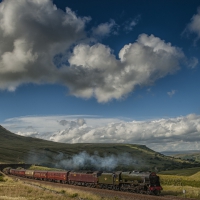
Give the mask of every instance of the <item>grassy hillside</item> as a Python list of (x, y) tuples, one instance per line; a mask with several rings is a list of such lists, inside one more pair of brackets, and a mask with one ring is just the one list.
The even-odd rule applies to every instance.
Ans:
[(68, 144), (52, 142), (34, 138), (19, 136), (12, 133), (0, 126), (0, 163), (17, 163), (22, 162), (36, 164), (40, 164), (45, 166), (63, 168), (67, 169), (70, 165), (78, 169), (95, 169), (97, 168), (96, 164), (94, 167), (95, 161), (103, 169), (110, 165), (112, 170), (135, 170), (133, 169), (142, 170), (161, 170), (191, 167), (197, 165), (192, 162), (184, 161), (179, 159), (163, 155), (152, 150), (143, 145), (125, 144), (78, 144)]
[(186, 153), (188, 152), (184, 153), (181, 153), (173, 155), (174, 157), (179, 158), (186, 160), (200, 162), (200, 151), (198, 152), (190, 152)]
[[(166, 175), (185, 176), (193, 176), (194, 174), (194, 177), (196, 173), (200, 173), (200, 167), (196, 167), (192, 168), (182, 169), (175, 170), (163, 171), (159, 172), (159, 174)], [(200, 179), (200, 176), (199, 177)]]

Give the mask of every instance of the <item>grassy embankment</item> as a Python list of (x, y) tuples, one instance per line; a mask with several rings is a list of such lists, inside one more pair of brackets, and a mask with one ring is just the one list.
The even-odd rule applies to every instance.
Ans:
[[(99, 200), (103, 199), (99, 196), (88, 192), (84, 192), (77, 189), (69, 189), (58, 187), (53, 187), (47, 186), (43, 184), (38, 184), (29, 185), (24, 183), (19, 180), (14, 180), (8, 177), (4, 177), (0, 174), (0, 200), (56, 200), (70, 200), (74, 199), (89, 200)], [(103, 198), (105, 200), (115, 200), (118, 198)]]
[[(179, 196), (184, 196), (188, 198), (193, 198), (200, 199), (200, 169), (199, 167), (197, 168), (193, 168), (178, 170), (174, 170), (170, 171), (160, 172), (159, 176), (160, 176), (161, 183), (163, 188), (163, 194)], [(185, 191), (185, 194), (182, 192)]]

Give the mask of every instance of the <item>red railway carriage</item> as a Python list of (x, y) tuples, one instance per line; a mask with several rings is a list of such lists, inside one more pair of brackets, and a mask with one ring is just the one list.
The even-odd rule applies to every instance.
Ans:
[(64, 183), (67, 183), (68, 181), (68, 177), (69, 171), (48, 171), (47, 174), (47, 180), (52, 181)]
[(34, 179), (42, 180), (46, 180), (47, 178), (47, 171), (34, 171), (34, 176), (33, 174)]
[(18, 170), (18, 174), (19, 176), (23, 176), (24, 178), (25, 174), (25, 170)]
[(25, 171), (27, 170), (24, 170), (20, 169), (22, 170), (16, 169), (11, 169), (10, 172), (10, 174), (23, 177), (25, 176)]
[(81, 185), (89, 186), (91, 187), (95, 187), (97, 185), (98, 181), (98, 172), (89, 172), (85, 173), (75, 172), (70, 172), (68, 178), (70, 180), (68, 180), (70, 184)]
[(10, 169), (10, 174), (15, 175), (16, 173), (16, 169)]

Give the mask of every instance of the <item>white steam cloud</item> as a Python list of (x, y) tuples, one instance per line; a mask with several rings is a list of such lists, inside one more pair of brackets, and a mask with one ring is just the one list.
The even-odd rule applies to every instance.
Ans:
[(132, 158), (128, 153), (124, 153), (120, 155), (105, 155), (102, 157), (99, 156), (97, 151), (96, 153), (95, 151), (94, 155), (90, 155), (86, 152), (80, 152), (79, 154), (75, 155), (72, 158), (66, 159), (65, 160), (62, 154), (60, 155), (59, 156), (58, 162), (56, 163), (56, 167), (71, 170), (87, 169), (100, 170), (106, 170), (110, 171), (114, 170), (117, 166), (121, 165), (125, 165), (127, 166), (131, 164), (133, 165), (134, 164), (138, 163), (139, 158), (137, 161)]
[[(64, 85), (69, 88), (70, 94), (78, 97), (87, 98), (95, 97), (98, 102), (104, 102), (125, 97), (138, 86), (145, 86), (152, 85), (157, 80), (180, 69), (180, 60), (185, 57), (182, 51), (178, 48), (153, 35), (140, 34), (136, 42), (124, 46), (119, 53), (119, 58), (118, 60), (109, 47), (99, 43), (91, 45), (87, 42), (92, 40), (92, 38), (87, 38), (85, 28), (86, 24), (92, 18), (88, 17), (80, 17), (74, 12), (70, 8), (66, 8), (65, 12), (59, 9), (49, 0), (22, 0), (18, 1), (14, 0), (7, 0), (0, 3), (0, 89), (5, 90), (13, 91), (20, 85), (26, 83), (34, 83), (38, 84), (49, 83), (56, 83)], [(113, 19), (111, 21), (97, 26), (91, 29), (92, 37), (97, 37), (109, 36), (111, 32), (114, 33), (116, 25)]]
[(116, 155), (108, 152), (100, 156), (98, 152), (96, 151), (91, 153), (93, 154), (91, 155), (85, 151), (83, 151), (79, 153), (72, 156), (72, 155), (65, 154), (60, 152), (60, 153), (50, 151), (46, 149), (41, 153), (39, 153), (33, 149), (29, 153), (28, 151), (28, 155), (25, 160), (27, 163), (44, 164), (47, 166), (54, 167), (62, 169), (71, 170), (89, 170), (108, 171), (112, 171), (120, 168), (127, 169), (131, 167), (133, 169), (148, 169), (148, 166), (146, 162), (142, 159), (137, 156), (134, 156), (128, 153), (120, 153)]

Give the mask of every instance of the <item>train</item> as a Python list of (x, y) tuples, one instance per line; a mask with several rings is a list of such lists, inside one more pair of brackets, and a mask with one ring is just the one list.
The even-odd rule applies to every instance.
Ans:
[(154, 172), (146, 172), (138, 171), (124, 172), (120, 171), (114, 172), (88, 171), (86, 172), (64, 171), (43, 171), (37, 170), (15, 169), (9, 169), (8, 173), (12, 175), (33, 179), (44, 181), (59, 182), (59, 183), (75, 185), (90, 187), (97, 188), (114, 190), (130, 192), (136, 193), (147, 194), (158, 195), (161, 193), (162, 187), (160, 184), (159, 176)]

